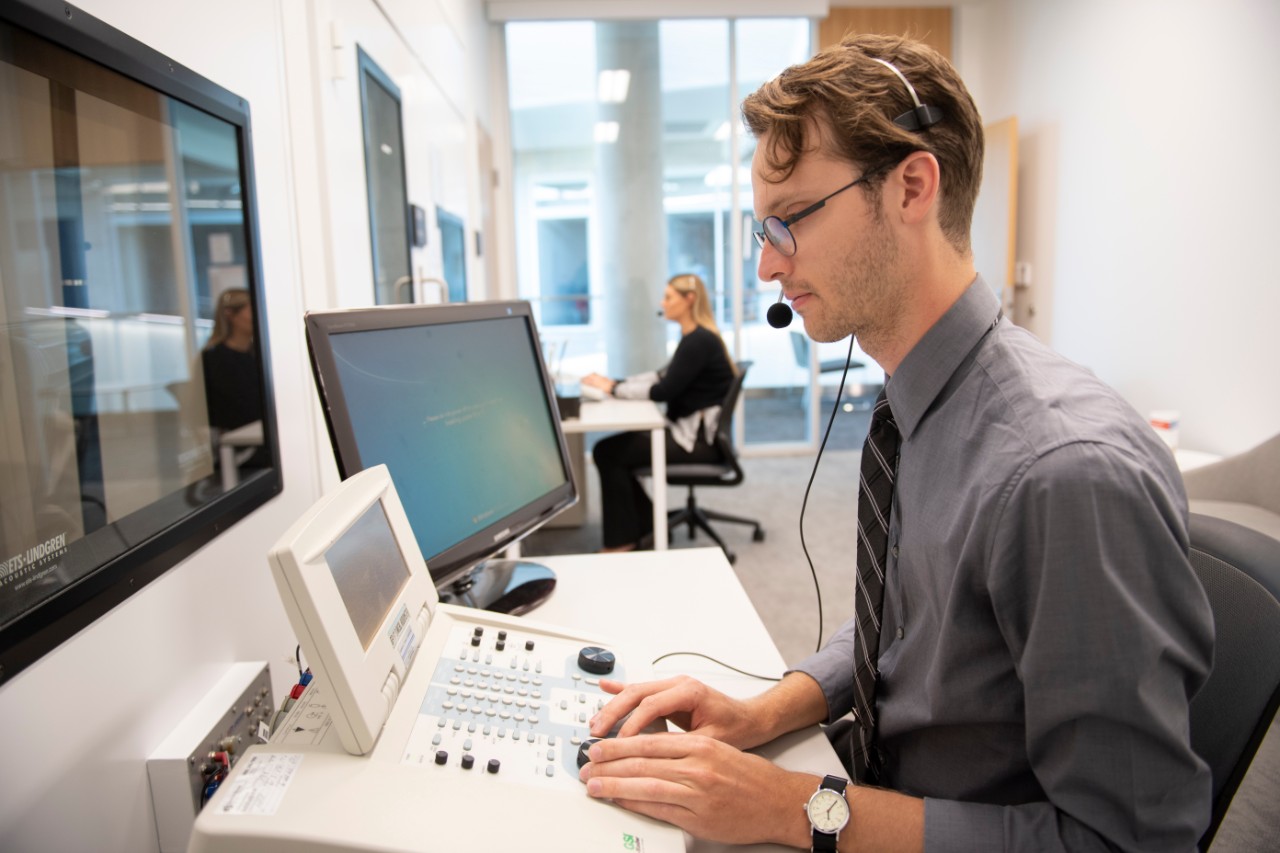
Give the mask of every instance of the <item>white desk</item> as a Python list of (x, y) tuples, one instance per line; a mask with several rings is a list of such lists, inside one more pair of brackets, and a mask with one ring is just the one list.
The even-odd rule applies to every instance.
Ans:
[[(484, 788), (483, 776), (471, 776), (454, 785), (402, 758), (436, 667), (421, 656), (411, 669), (375, 749), (365, 758), (346, 755), (335, 728), (324, 722), (325, 708), (310, 705), (325, 685), (319, 680), (295, 707), (272, 743), (251, 748), (213, 801), (197, 816), (191, 853), (272, 853), (283, 848), (304, 849), (312, 839), (323, 840), (325, 849), (359, 851), (461, 850), (456, 837), (476, 838), (471, 847), (488, 850), (480, 823), (520, 811), (522, 851), (553, 853), (583, 850), (563, 844), (564, 821), (620, 807), (589, 799), (576, 778), (561, 775), (567, 799), (547, 788)], [(659, 678), (687, 672), (734, 696), (754, 695), (769, 684), (687, 655), (650, 663), (660, 654), (693, 650), (767, 676), (780, 676), (784, 661), (719, 548), (544, 558), (559, 576), (555, 594), (527, 617), (555, 634), (596, 638), (614, 651), (624, 672), (652, 671)], [(816, 774), (843, 773), (836, 755), (816, 726), (756, 750), (785, 768)], [(526, 797), (538, 803), (535, 809), (504, 809), (502, 798), (486, 802), (475, 793), (496, 790), (499, 797)], [(684, 848), (695, 853), (722, 853), (727, 847), (684, 837)], [(273, 754), (283, 758), (261, 773), (243, 761)], [(622, 826), (633, 823), (630, 815), (608, 814)], [(665, 837), (664, 850), (681, 840), (674, 831)], [(744, 849), (762, 853), (780, 848), (762, 845)], [(429, 832), (444, 821), (453, 821), (447, 831)]]
[(228, 491), (238, 483), (238, 466), (236, 458), (237, 449), (260, 447), (264, 441), (262, 420), (257, 420), (233, 430), (229, 430), (221, 434), (218, 439), (219, 445), (221, 477), (224, 491)]
[(666, 551), (668, 542), (667, 519), (665, 419), (655, 403), (648, 400), (621, 400), (610, 398), (599, 401), (582, 399), (579, 417), (561, 421), (565, 434), (612, 431), (651, 431), (651, 441), (653, 485), (652, 489), (654, 550)]
[[(629, 654), (641, 654), (648, 662), (672, 651), (697, 651), (757, 674), (779, 677), (786, 665), (732, 569), (719, 548), (677, 549), (660, 555), (653, 552), (538, 558), (557, 573), (557, 588), (549, 600), (528, 615), (530, 619), (558, 624), (626, 644)], [(847, 775), (824, 735), (816, 727), (783, 738), (754, 751), (791, 770)], [(656, 678), (686, 673), (728, 694), (746, 698), (767, 688), (770, 682), (752, 679), (695, 656), (674, 656), (652, 666)], [(699, 853), (726, 851), (779, 851), (787, 849), (776, 845), (729, 846), (686, 838), (687, 849)]]
[(1220, 461), (1223, 457), (1217, 454), (1201, 451), (1178, 449), (1173, 452), (1180, 471), (1184, 472)]

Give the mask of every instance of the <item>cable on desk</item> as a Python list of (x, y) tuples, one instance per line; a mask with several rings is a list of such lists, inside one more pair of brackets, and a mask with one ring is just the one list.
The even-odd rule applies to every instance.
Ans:
[(693, 656), (702, 658), (733, 671), (749, 677), (761, 680), (777, 682), (781, 680), (781, 677), (774, 677), (756, 674), (743, 670), (711, 656), (699, 652), (685, 651), (676, 651), (661, 655), (652, 661), (651, 665), (656, 664), (665, 658), (676, 656)]

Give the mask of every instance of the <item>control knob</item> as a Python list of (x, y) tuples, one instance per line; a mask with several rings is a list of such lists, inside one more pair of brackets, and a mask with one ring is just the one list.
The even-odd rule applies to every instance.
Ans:
[(600, 738), (591, 738), (584, 741), (579, 747), (577, 755), (577, 767), (581, 768), (590, 761), (588, 754), (589, 749), (591, 745), (598, 742)]
[(616, 663), (616, 658), (613, 653), (600, 647), (590, 646), (581, 649), (578, 656), (578, 667), (589, 673), (600, 675), (606, 675), (612, 672)]

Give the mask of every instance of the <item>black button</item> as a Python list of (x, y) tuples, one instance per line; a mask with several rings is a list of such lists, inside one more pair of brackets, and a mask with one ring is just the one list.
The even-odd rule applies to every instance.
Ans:
[(487, 772), (496, 774), (499, 771), (500, 765), (499, 759), (493, 758), (487, 762)]
[(535, 646), (534, 640), (528, 640), (525, 645), (526, 651), (533, 651)]
[(461, 760), (461, 765), (463, 769), (470, 770), (474, 765), (475, 760), (474, 755), (467, 753), (469, 754), (464, 754)]
[(447, 751), (443, 750), (438, 750), (435, 755), (435, 763), (438, 765), (442, 765), (446, 764), (448, 757)]

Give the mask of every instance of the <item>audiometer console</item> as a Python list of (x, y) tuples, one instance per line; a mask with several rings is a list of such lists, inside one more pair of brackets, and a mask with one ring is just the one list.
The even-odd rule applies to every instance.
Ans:
[(314, 677), (267, 742), (249, 749), (195, 821), (191, 853), (311, 851), (436, 851), (491, 850), (679, 853), (685, 849), (684, 833), (673, 827), (588, 797), (578, 777), (580, 751), (589, 738), (588, 722), (610, 697), (598, 685), (601, 677), (631, 680), (647, 677), (646, 667), (603, 638), (585, 636), (524, 618), (440, 603), (384, 465), (351, 476), (297, 522), (268, 556), (286, 609)]

